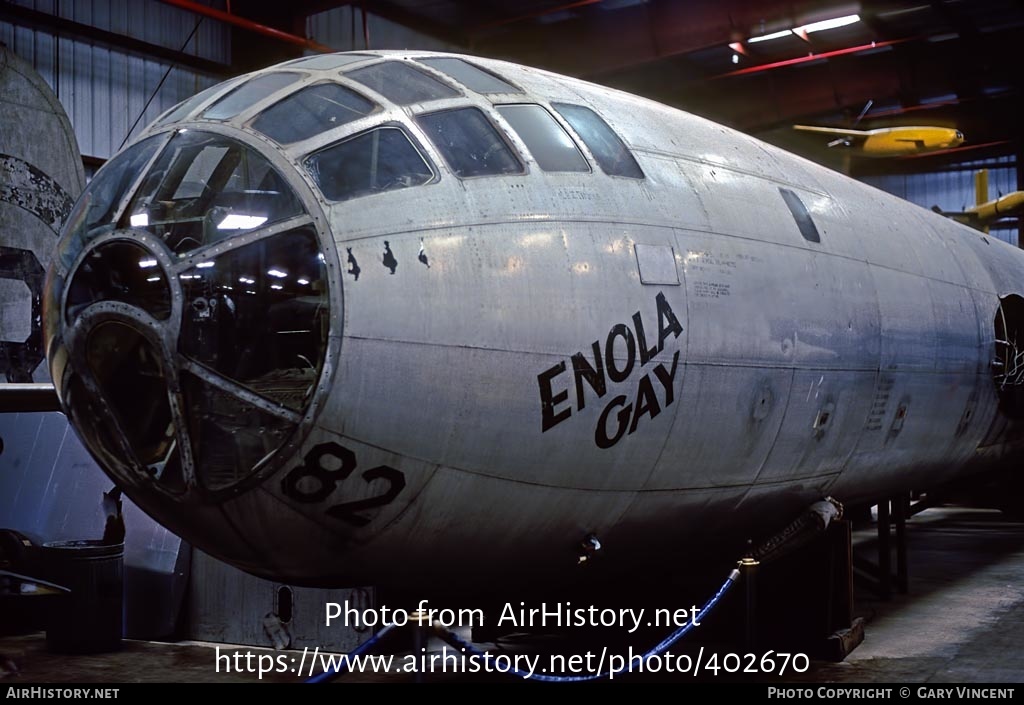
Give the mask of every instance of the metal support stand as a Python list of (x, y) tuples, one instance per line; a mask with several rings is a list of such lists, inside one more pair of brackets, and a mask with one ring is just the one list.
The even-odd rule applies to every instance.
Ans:
[[(907, 495), (898, 495), (877, 504), (877, 564), (859, 556), (854, 556), (853, 563), (861, 578), (867, 580), (871, 588), (883, 599), (891, 599), (894, 583), (897, 593), (906, 594), (909, 588), (906, 520), (914, 512)], [(895, 574), (893, 570), (893, 545), (895, 541)]]
[(892, 513), (895, 526), (896, 556), (896, 589), (901, 594), (907, 594), (908, 590), (906, 519), (909, 512), (909, 498), (905, 496), (897, 496), (892, 499)]
[(892, 590), (891, 551), (891, 532), (890, 509), (889, 500), (879, 502), (877, 508), (878, 565), (877, 569), (878, 593), (884, 599), (890, 599)]
[(833, 519), (827, 528), (789, 553), (779, 552), (767, 560), (756, 549), (737, 564), (746, 603), (736, 602), (735, 640), (750, 654), (767, 650), (808, 652), (812, 657), (841, 661), (863, 640), (863, 620), (854, 618), (851, 555), (851, 523), (841, 519)]
[(746, 557), (738, 562), (738, 567), (742, 575), (744, 587), (746, 607), (745, 616), (745, 648), (751, 653), (755, 652), (757, 638), (756, 623), (756, 575), (759, 562), (751, 557)]
[[(409, 615), (409, 622), (412, 627), (413, 653), (418, 662), (426, 652), (431, 631), (431, 625), (427, 613), (420, 610), (416, 610)], [(414, 677), (414, 683), (425, 683), (425, 675), (417, 668)]]
[(851, 522), (844, 520), (838, 520), (830, 527), (829, 548), (830, 563), (827, 608), (826, 612), (828, 637), (826, 643), (823, 656), (832, 661), (841, 661), (864, 640), (864, 620), (854, 615), (852, 551), (852, 529)]

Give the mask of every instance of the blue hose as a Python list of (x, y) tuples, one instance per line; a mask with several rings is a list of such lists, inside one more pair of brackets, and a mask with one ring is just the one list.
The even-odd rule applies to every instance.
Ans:
[(395, 624), (389, 624), (380, 630), (378, 633), (349, 653), (348, 659), (341, 659), (337, 668), (332, 666), (322, 673), (307, 679), (305, 683), (325, 683), (335, 679), (347, 672), (353, 658), (360, 656), (372, 649), (376, 644), (394, 628)]

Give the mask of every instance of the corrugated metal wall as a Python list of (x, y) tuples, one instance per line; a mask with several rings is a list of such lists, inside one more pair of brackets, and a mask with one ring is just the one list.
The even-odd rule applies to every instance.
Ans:
[[(107, 159), (119, 150), (150, 97), (152, 101), (131, 134), (136, 134), (165, 110), (219, 80), (215, 77), (180, 66), (172, 68), (164, 84), (156, 90), (170, 66), (168, 62), (93, 43), (77, 37), (58, 36), (55, 31), (34, 29), (0, 21), (0, 41), (31, 63), (53, 89), (69, 115), (82, 155)], [(15, 4), (172, 49), (180, 50), (199, 19), (196, 15), (154, 0), (10, 0)], [(342, 51), (364, 48), (361, 12), (350, 7), (341, 7), (313, 15), (307, 19), (307, 36)], [(369, 13), (367, 19), (371, 48), (420, 48), (426, 50), (460, 50), (455, 46)], [(227, 65), (231, 56), (231, 28), (220, 22), (205, 18), (184, 52)], [(211, 5), (224, 9), (224, 0), (217, 0)]]
[[(1018, 190), (1016, 160), (1012, 155), (1002, 157), (960, 164), (951, 169), (929, 173), (884, 175), (863, 177), (864, 182), (929, 209), (936, 205), (944, 211), (960, 211), (975, 205), (975, 171), (986, 167), (989, 172), (989, 199)], [(1014, 245), (1018, 245), (1018, 230), (1016, 224), (1009, 227), (994, 227), (990, 234)]]
[[(362, 27), (363, 17), (360, 10), (351, 6), (343, 6), (308, 16), (306, 24), (306, 36), (340, 51), (366, 49)], [(369, 12), (366, 17), (371, 49), (416, 49), (432, 51), (445, 51), (464, 52), (465, 48), (439, 40), (410, 28), (402, 26)]]
[[(188, 68), (174, 67), (154, 97), (154, 92), (171, 65), (165, 61), (136, 55), (74, 37), (59, 36), (53, 31), (31, 29), (0, 21), (0, 41), (31, 63), (52, 88), (64, 107), (74, 128), (82, 155), (106, 159), (116, 153), (148, 100), (154, 98), (132, 133), (138, 132), (165, 110), (219, 80)], [(199, 19), (196, 15), (167, 5), (156, 0), (12, 0), (16, 4), (175, 50), (180, 49)], [(205, 19), (184, 51), (226, 65), (230, 59), (230, 31), (223, 23)]]

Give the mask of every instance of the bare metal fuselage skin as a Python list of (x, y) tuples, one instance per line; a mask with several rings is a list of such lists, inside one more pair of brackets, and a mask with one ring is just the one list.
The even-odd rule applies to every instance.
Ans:
[[(933, 485), (1010, 460), (991, 368), (999, 296), (1022, 291), (1024, 255), (1015, 248), (730, 129), (635, 96), (521, 66), (473, 58), (521, 88), (525, 94), (458, 97), (442, 104), (479, 106), (500, 125), (493, 103), (571, 103), (595, 109), (629, 145), (646, 178), (609, 177), (589, 158), (591, 173), (553, 173), (540, 170), (513, 132), (508, 137), (527, 161), (526, 174), (458, 179), (411, 117), (438, 104), (394, 107), (289, 148), (278, 147), (244, 123), (275, 96), (226, 123), (194, 120), (152, 128), (149, 135), (183, 127), (221, 132), (262, 151), (301, 195), (321, 235), (329, 237), (330, 348), (317, 394), (288, 443), (242, 491), (212, 496), (196, 490), (170, 497), (140, 475), (112, 472), (139, 506), (198, 546), (249, 571), (286, 581), (315, 584), (421, 584), (462, 576), (529, 575), (554, 579), (574, 572), (579, 541), (590, 533), (601, 539), (606, 562), (629, 562), (779, 528), (807, 504), (829, 494), (848, 504)], [(332, 204), (325, 200), (301, 163), (308, 153), (370, 124), (402, 122), (440, 171), (436, 182)], [(796, 194), (821, 234), (819, 243), (804, 238), (780, 189)], [(306, 83), (326, 80), (328, 72), (310, 71)], [(384, 52), (391, 59), (428, 55)]]

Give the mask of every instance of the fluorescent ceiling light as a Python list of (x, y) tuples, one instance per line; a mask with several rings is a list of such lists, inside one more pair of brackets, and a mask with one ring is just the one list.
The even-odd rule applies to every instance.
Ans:
[(827, 20), (811, 23), (800, 27), (794, 28), (793, 32), (800, 33), (811, 33), (846, 26), (860, 21), (859, 15), (854, 14)]
[(130, 216), (130, 225), (134, 227), (144, 227), (148, 226), (149, 222), (148, 215), (147, 213), (138, 213)]
[(267, 271), (268, 275), (278, 278), (283, 278), (287, 277), (287, 273), (283, 271), (276, 269), (271, 269)]
[(277, 290), (281, 290), (284, 288), (280, 285), (274, 284), (269, 287), (272, 289)]
[(309, 284), (309, 280), (305, 279), (298, 279), (297, 282), (301, 285), (307, 285)]
[(229, 214), (218, 224), (217, 228), (224, 230), (235, 230), (256, 228), (267, 221), (268, 217), (238, 214)]
[(794, 34), (791, 29), (784, 30), (756, 37), (752, 37), (747, 40), (748, 43), (756, 43), (780, 38)]
[(157, 266), (157, 261), (154, 259), (144, 259), (139, 261), (139, 267), (142, 269), (151, 268)]
[(212, 261), (206, 261), (196, 264), (197, 268), (210, 268), (214, 266), (214, 262)]

